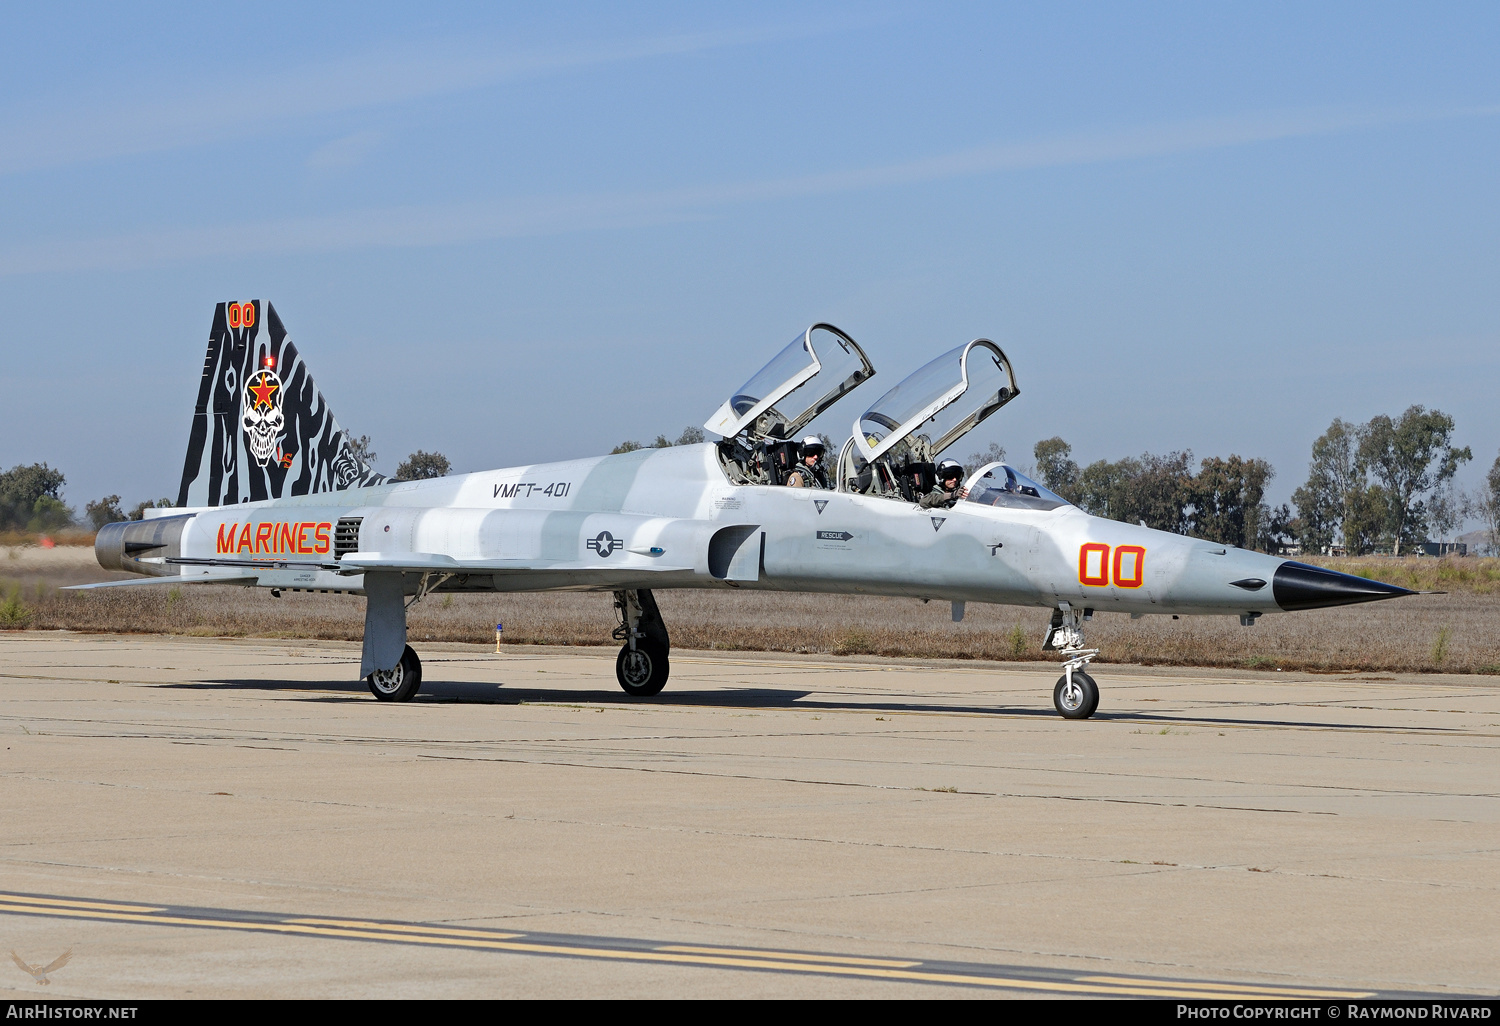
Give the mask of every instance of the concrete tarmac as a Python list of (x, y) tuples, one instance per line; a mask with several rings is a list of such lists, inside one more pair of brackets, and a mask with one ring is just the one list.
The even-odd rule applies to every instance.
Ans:
[(8, 998), (295, 997), (873, 997), (984, 996), (1331, 997), (1360, 994), (1489, 995), (1500, 993), (1500, 679), (1481, 676), (1309, 675), (1094, 665), (1104, 698), (1093, 721), (1062, 721), (1050, 708), (1056, 667), (674, 652), (669, 688), (655, 700), (630, 700), (614, 684), (613, 650), (423, 645), (424, 690), (412, 704), (378, 704), (357, 681), (354, 644), (0, 632), (0, 948), (39, 966), (73, 950), (45, 988), (14, 966), (0, 972)]

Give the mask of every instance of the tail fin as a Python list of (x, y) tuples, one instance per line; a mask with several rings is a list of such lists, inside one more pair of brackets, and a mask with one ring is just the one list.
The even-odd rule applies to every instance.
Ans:
[(204, 507), (330, 491), (383, 483), (386, 478), (373, 472), (356, 456), (270, 303), (253, 301), (242, 303), (219, 303), (215, 310), (178, 498), (178, 507)]

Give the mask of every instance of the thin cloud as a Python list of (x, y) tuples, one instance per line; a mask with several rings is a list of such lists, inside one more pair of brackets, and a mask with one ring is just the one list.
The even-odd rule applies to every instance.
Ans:
[(368, 130), (347, 135), (324, 144), (310, 154), (307, 161), (308, 169), (315, 171), (333, 171), (357, 166), (384, 141), (384, 133)]
[(857, 23), (846, 20), (599, 41), (546, 50), (505, 52), (492, 45), (450, 39), (367, 53), (339, 61), (293, 69), (216, 88), (202, 89), (197, 81), (182, 85), (182, 95), (122, 104), (117, 102), (78, 110), (15, 112), (0, 125), (0, 175), (247, 138), (273, 125), (289, 121), (396, 104), (595, 66), (696, 53), (723, 48), (811, 36), (853, 27)]
[(367, 209), (325, 216), (151, 232), (99, 239), (41, 243), (0, 252), (0, 275), (97, 269), (132, 269), (187, 260), (362, 249), (437, 246), (507, 238), (645, 226), (705, 218), (732, 206), (880, 189), (1010, 171), (1112, 162), (1435, 121), (1495, 116), (1500, 105), (1440, 111), (1394, 110), (1368, 112), (1306, 111), (1183, 122), (980, 147), (914, 161), (794, 177), (630, 193), (524, 198), (505, 201)]

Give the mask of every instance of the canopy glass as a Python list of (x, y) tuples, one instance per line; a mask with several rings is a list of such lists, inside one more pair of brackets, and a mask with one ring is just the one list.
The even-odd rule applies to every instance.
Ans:
[(964, 500), (982, 505), (1040, 510), (1050, 510), (1069, 504), (1067, 501), (1003, 463), (994, 463), (982, 468), (969, 478), (964, 489)]
[(1008, 358), (993, 342), (980, 338), (939, 356), (892, 388), (862, 415), (854, 426), (854, 439), (865, 460), (874, 461), (906, 441), (917, 458), (931, 460), (1019, 394)]
[(875, 374), (874, 366), (854, 340), (834, 326), (820, 322), (798, 336), (733, 394), (705, 424), (705, 429), (729, 438), (745, 430), (752, 436), (789, 438), (844, 395)]

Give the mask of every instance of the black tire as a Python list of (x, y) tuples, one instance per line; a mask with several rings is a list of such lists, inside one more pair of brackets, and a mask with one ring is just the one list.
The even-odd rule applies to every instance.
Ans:
[(1098, 686), (1091, 676), (1079, 669), (1072, 673), (1074, 688), (1069, 692), (1067, 673), (1060, 677), (1054, 689), (1053, 699), (1056, 711), (1065, 718), (1074, 719), (1086, 719), (1091, 717), (1097, 709), (1100, 696)]
[(379, 701), (410, 701), (420, 689), (422, 673), (420, 660), (411, 646), (407, 645), (397, 666), (392, 671), (377, 671), (366, 678), (369, 689)]
[(636, 647), (633, 651), (628, 644), (622, 647), (617, 658), (616, 668), (618, 681), (625, 692), (634, 697), (649, 697), (659, 694), (667, 682), (669, 671), (668, 648), (648, 637), (641, 637), (636, 639)]

